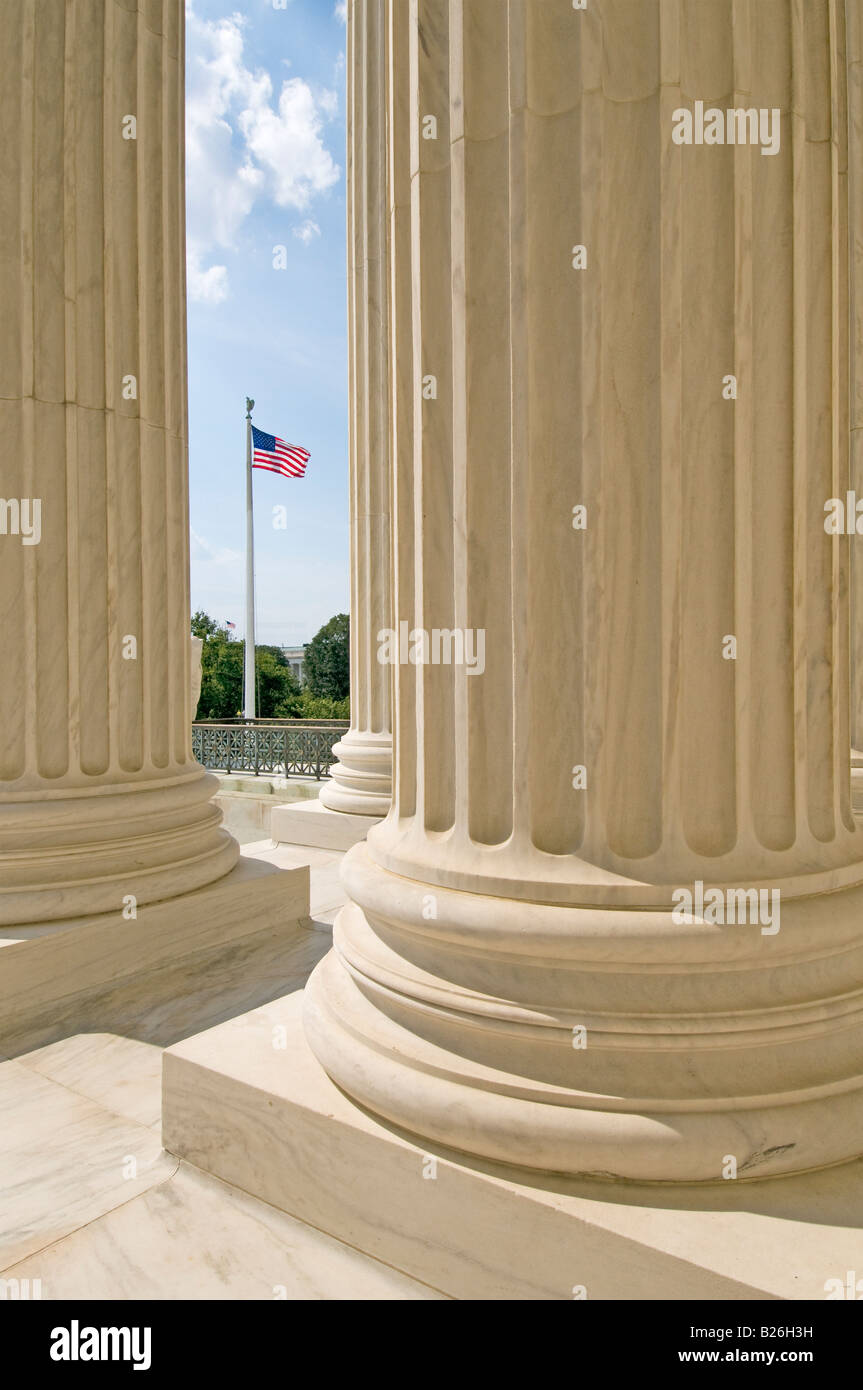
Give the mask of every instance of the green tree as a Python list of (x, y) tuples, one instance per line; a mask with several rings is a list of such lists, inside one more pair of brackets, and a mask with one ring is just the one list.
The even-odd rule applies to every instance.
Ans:
[[(220, 631), (217, 622), (200, 609), (192, 616), (191, 627), (192, 636), (206, 639), (215, 635)], [(227, 628), (222, 630), (227, 636)]]
[(201, 612), (197, 612), (192, 619), (192, 634), (203, 638), (201, 691), (196, 718), (208, 720), (224, 719), (242, 712), (243, 688), (243, 644), (233, 640), (229, 631)]
[(300, 697), (300, 686), (280, 648), (257, 646), (256, 651), (256, 678), (258, 715), (263, 718), (294, 717), (294, 709), (299, 707)]
[[(201, 694), (196, 715), (199, 720), (217, 720), (243, 715), (244, 641), (234, 641), (227, 627), (221, 627), (205, 613), (198, 611), (192, 619), (192, 635), (203, 638)], [(258, 717), (298, 717), (301, 711), (301, 693), (299, 684), (279, 647), (257, 646), (255, 655)]]
[(315, 696), (306, 688), (301, 692), (297, 717), (312, 719), (350, 719), (350, 700), (348, 696), (341, 700), (335, 700), (329, 697)]
[(339, 701), (349, 696), (349, 650), (350, 646), (349, 619), (348, 614), (338, 614), (329, 620), (305, 647), (305, 681), (311, 695)]

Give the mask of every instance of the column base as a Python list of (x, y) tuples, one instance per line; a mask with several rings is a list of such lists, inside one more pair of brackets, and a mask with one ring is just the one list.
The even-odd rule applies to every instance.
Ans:
[[(164, 1054), (163, 1142), (168, 1151), (455, 1298), (504, 1300), (639, 1299), (825, 1299), (825, 1284), (859, 1265), (863, 1202), (863, 1163), (855, 1162), (814, 1174), (743, 1184), (731, 1181), (710, 1188), (644, 1187), (551, 1177), (474, 1160), (388, 1125), (357, 1106), (330, 1080), (311, 1052), (301, 1023), (302, 995), (294, 994), (177, 1044)], [(285, 1049), (273, 1049), (275, 1027), (284, 1028)]]
[(281, 805), (273, 808), (270, 818), (270, 836), (274, 842), (341, 851), (348, 850), (365, 839), (371, 827), (380, 823), (380, 818), (331, 810), (319, 800), (305, 803)]
[(241, 856), (235, 867), (216, 884), (137, 909), (137, 919), (125, 920), (119, 912), (37, 926), (0, 929), (0, 1045), (49, 1020), (52, 1026), (67, 1018), (73, 1025), (77, 1010), (89, 999), (109, 987), (236, 941), (309, 917), (309, 867), (285, 870)]
[(132, 896), (139, 905), (152, 904), (202, 888), (223, 878), (237, 862), (238, 845), (221, 826), (221, 812), (212, 799), (219, 786), (216, 777), (194, 764), (191, 771), (156, 783), (98, 784), (88, 789), (9, 793), (0, 803), (0, 929), (15, 928), (18, 924), (53, 923), (121, 910), (125, 899)]
[(672, 911), (562, 906), (468, 893), (413, 881), (381, 868), (363, 844), (346, 855), (340, 874), (350, 898), (334, 925), (334, 947), (307, 983), (306, 1030), (315, 1055), (339, 1087), (385, 1121), (480, 1159), (555, 1173), (641, 1182), (716, 1183), (727, 1177), (775, 1176), (825, 1167), (863, 1155), (863, 891), (860, 887), (789, 901), (773, 924), (714, 924), (693, 915), (678, 921)]
[(391, 734), (374, 734), (350, 730), (343, 740), (334, 745), (333, 750), (339, 761), (330, 768), (330, 779), (321, 790), (320, 799), (323, 805), (331, 810), (354, 815), (384, 817), (388, 813), (392, 798), (392, 772), (393, 758)]

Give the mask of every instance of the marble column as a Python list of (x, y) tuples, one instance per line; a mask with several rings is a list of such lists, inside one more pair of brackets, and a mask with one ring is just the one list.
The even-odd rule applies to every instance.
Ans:
[(326, 807), (342, 812), (381, 817), (389, 811), (392, 794), (392, 667), (378, 661), (380, 632), (393, 626), (390, 530), (390, 472), (389, 343), (387, 264), (387, 193), (385, 0), (352, 0), (349, 5), (347, 75), (349, 122), (347, 183), (350, 416), (351, 635), (351, 729), (334, 748), (339, 760), (319, 797)]
[[(849, 135), (848, 174), (850, 217), (851, 326), (850, 343), (851, 393), (850, 400), (851, 450), (851, 484), (857, 498), (863, 500), (863, 4), (856, 0), (847, 7), (847, 50)], [(852, 670), (851, 735), (856, 767), (863, 768), (863, 554), (860, 549), (863, 541), (852, 542)]]
[[(658, 1181), (717, 1181), (816, 1168), (863, 1152), (863, 838), (851, 814), (849, 764), (848, 538), (825, 534), (824, 502), (845, 492), (849, 475), (847, 139), (844, 0), (592, 0), (580, 11), (568, 0), (390, 0), (389, 16), (395, 614), (415, 629), (484, 633), (484, 661), (405, 663), (396, 682), (397, 762), (393, 811), (344, 862), (350, 900), (306, 992), (305, 1030), (318, 1059), (342, 1089), (370, 1110), (430, 1143), (545, 1171)], [(780, 111), (781, 146), (674, 143), (675, 112), (695, 105)]]
[(228, 873), (239, 853), (211, 799), (217, 784), (195, 761), (191, 753), (184, 237), (183, 9), (175, 0), (28, 0), (0, 8), (0, 47), (4, 55), (0, 165), (0, 288), (4, 322), (0, 348), (0, 448), (6, 523), (0, 536), (0, 620), (4, 658), (0, 684), (0, 926), (67, 922), (155, 903), (207, 886)]

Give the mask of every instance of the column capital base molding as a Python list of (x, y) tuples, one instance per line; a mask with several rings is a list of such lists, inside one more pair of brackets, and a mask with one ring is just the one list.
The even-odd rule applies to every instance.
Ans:
[(574, 908), (585, 907), (657, 910), (671, 907), (675, 890), (693, 887), (698, 880), (707, 887), (780, 890), (784, 902), (863, 886), (863, 820), (830, 846), (795, 846), (787, 851), (770, 851), (759, 846), (742, 844), (734, 854), (709, 858), (670, 844), (662, 854), (646, 860), (622, 860), (606, 854), (604, 863), (577, 853), (556, 855), (541, 851), (525, 838), (514, 838), (496, 845), (474, 843), (461, 833), (426, 833), (414, 817), (401, 821), (391, 816), (369, 839), (370, 854), (382, 869), (417, 882), (436, 883), (449, 890), (498, 898), (502, 900)]

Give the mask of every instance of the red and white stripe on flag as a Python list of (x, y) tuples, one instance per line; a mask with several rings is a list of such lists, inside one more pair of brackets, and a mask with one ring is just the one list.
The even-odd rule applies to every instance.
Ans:
[(309, 450), (286, 442), (274, 436), (266, 434), (253, 426), (253, 466), (278, 473), (288, 477), (303, 477), (310, 456)]

